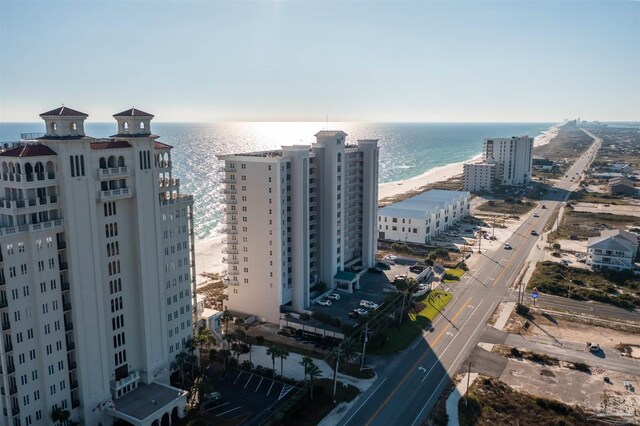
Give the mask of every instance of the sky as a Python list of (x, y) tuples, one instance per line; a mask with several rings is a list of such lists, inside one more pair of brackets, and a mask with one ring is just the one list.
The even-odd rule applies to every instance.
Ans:
[(329, 121), (401, 122), (557, 122), (567, 118), (610, 121), (640, 121), (640, 2), (521, 1), (517, 2), (347, 1), (108, 1), (0, 1), (0, 122), (39, 121), (38, 114), (63, 104), (89, 114), (92, 121), (111, 121), (113, 114), (133, 106), (156, 115), (156, 122), (282, 121), (324, 121), (328, 114)]

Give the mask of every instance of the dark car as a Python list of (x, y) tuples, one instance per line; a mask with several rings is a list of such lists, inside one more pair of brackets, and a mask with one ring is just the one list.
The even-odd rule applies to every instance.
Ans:
[(376, 267), (373, 267), (368, 269), (368, 271), (371, 273), (378, 274), (382, 274), (383, 272), (383, 270)]
[(409, 270), (414, 273), (421, 273), (427, 267), (423, 265), (414, 265), (410, 267)]

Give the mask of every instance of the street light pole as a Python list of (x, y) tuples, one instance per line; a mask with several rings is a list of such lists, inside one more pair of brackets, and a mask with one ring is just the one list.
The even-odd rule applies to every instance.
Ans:
[(364, 363), (366, 347), (366, 344), (368, 340), (368, 322), (366, 322), (365, 325), (364, 337), (363, 342), (363, 346), (361, 358), (361, 362), (360, 371), (362, 371), (364, 367)]

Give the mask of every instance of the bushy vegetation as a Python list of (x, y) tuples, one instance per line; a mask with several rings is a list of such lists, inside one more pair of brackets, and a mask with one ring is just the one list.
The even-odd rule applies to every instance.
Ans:
[(591, 421), (590, 414), (578, 407), (569, 406), (558, 401), (517, 392), (504, 383), (492, 378), (483, 378), (475, 381), (469, 391), (468, 398), (461, 398), (459, 404), (459, 424), (463, 426), (483, 426), (506, 425), (536, 426), (541, 425), (580, 425), (591, 424), (596, 425), (603, 424), (595, 420)]
[(537, 264), (528, 286), (530, 288), (537, 287), (540, 292), (566, 297), (578, 300), (591, 300), (610, 304), (628, 309), (640, 306), (640, 298), (638, 294), (640, 290), (640, 279), (630, 271), (594, 271), (569, 267), (553, 262), (542, 262)]
[(480, 211), (490, 212), (504, 214), (509, 214), (520, 215), (528, 212), (538, 204), (530, 201), (523, 201), (512, 197), (508, 197), (503, 200), (490, 200), (476, 208)]

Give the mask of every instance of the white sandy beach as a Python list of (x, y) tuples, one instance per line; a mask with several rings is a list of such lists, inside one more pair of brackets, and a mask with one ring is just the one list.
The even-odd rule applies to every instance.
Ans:
[[(400, 181), (379, 184), (378, 196), (379, 200), (412, 191), (433, 183), (447, 180), (451, 178), (462, 174), (464, 162), (460, 162), (434, 168), (416, 177)], [(221, 251), (223, 247), (222, 242), (227, 236), (218, 236), (204, 240), (196, 240), (195, 245), (195, 249), (197, 280), (198, 285), (202, 284), (205, 280), (199, 275), (204, 272), (213, 273), (220, 273), (227, 268), (222, 260), (224, 256)], [(554, 126), (534, 139), (534, 147), (545, 145), (556, 136), (560, 128), (559, 126)], [(479, 155), (468, 161), (479, 161), (482, 157)]]

